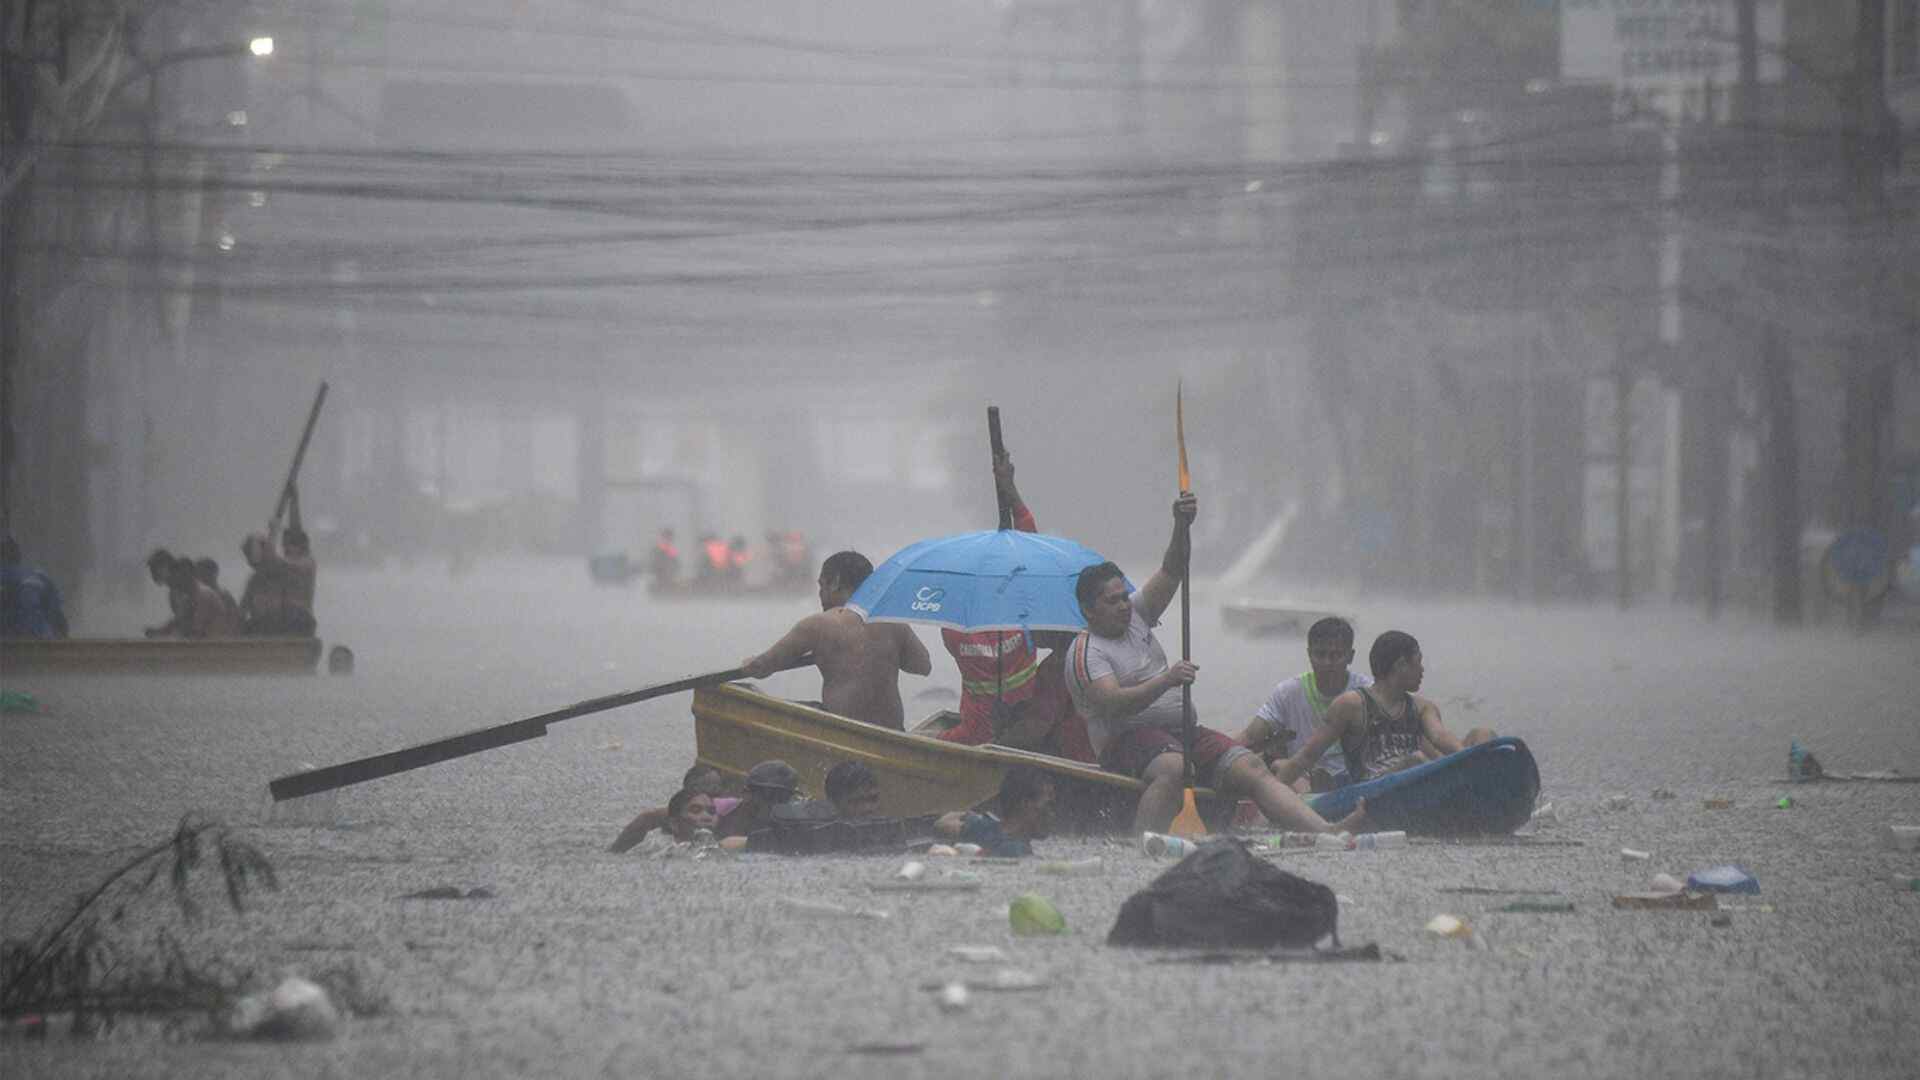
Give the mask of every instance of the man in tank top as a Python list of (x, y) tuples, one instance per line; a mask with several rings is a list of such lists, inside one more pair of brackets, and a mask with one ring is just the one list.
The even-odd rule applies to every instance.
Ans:
[(1496, 737), (1490, 728), (1474, 728), (1463, 740), (1445, 728), (1437, 703), (1415, 694), (1425, 674), (1418, 642), (1404, 631), (1390, 630), (1378, 636), (1369, 653), (1369, 664), (1376, 682), (1370, 687), (1348, 690), (1329, 703), (1324, 723), (1293, 756), (1273, 765), (1275, 775), (1289, 784), (1306, 774), (1336, 742), (1346, 759), (1348, 782), (1362, 782), (1430, 760), (1422, 746), (1423, 739), (1443, 756)]

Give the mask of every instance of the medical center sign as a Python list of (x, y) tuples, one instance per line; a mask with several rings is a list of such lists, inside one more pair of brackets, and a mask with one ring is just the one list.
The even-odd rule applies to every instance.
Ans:
[[(1738, 0), (1560, 0), (1562, 77), (1569, 81), (1603, 82), (1614, 86), (1614, 112), (1618, 119), (1725, 119), (1739, 75)], [(1779, 47), (1783, 18), (1783, 0), (1755, 0), (1760, 80), (1776, 81), (1780, 75)]]

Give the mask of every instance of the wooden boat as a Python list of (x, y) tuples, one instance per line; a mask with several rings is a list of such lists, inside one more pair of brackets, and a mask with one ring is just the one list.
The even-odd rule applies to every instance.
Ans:
[[(1051, 775), (1055, 781), (1057, 827), (1064, 832), (1129, 831), (1143, 783), (1070, 760), (998, 746), (969, 746), (941, 741), (924, 732), (940, 730), (947, 714), (934, 714), (914, 732), (895, 731), (851, 720), (805, 704), (769, 696), (738, 683), (697, 690), (693, 700), (698, 760), (739, 781), (756, 764), (773, 758), (785, 761), (800, 773), (803, 794), (824, 798), (824, 775), (833, 765), (850, 760), (865, 762), (880, 780), (880, 815), (900, 818), (991, 806), (1006, 768), (1018, 764), (1034, 765)], [(1232, 806), (1214, 799), (1211, 790), (1198, 792), (1203, 816), (1230, 818)]]
[(9, 674), (64, 672), (92, 674), (119, 673), (144, 674), (294, 674), (314, 672), (324, 646), (319, 638), (275, 637), (233, 637), (200, 639), (148, 638), (75, 638), (56, 640), (25, 638), (0, 638), (0, 669)]
[(1337, 613), (1313, 607), (1293, 607), (1259, 603), (1246, 599), (1225, 602), (1221, 606), (1222, 623), (1228, 631), (1254, 637), (1287, 634), (1303, 636), (1314, 622)]

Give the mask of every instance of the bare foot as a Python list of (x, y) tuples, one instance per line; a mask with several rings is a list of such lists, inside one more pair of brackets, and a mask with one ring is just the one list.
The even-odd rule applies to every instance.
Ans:
[(1336, 825), (1340, 830), (1356, 835), (1363, 833), (1375, 831), (1367, 815), (1366, 801), (1363, 797), (1357, 803), (1355, 810)]

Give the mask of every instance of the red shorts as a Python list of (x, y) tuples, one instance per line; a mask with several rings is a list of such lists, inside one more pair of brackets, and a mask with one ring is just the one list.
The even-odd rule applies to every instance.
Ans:
[[(1140, 779), (1151, 762), (1166, 752), (1181, 753), (1184, 748), (1181, 733), (1154, 726), (1142, 726), (1111, 738), (1102, 755), (1101, 765), (1104, 770)], [(1196, 780), (1208, 786), (1217, 788), (1226, 771), (1236, 760), (1252, 753), (1235, 739), (1209, 728), (1196, 725), (1194, 732), (1194, 763)]]

